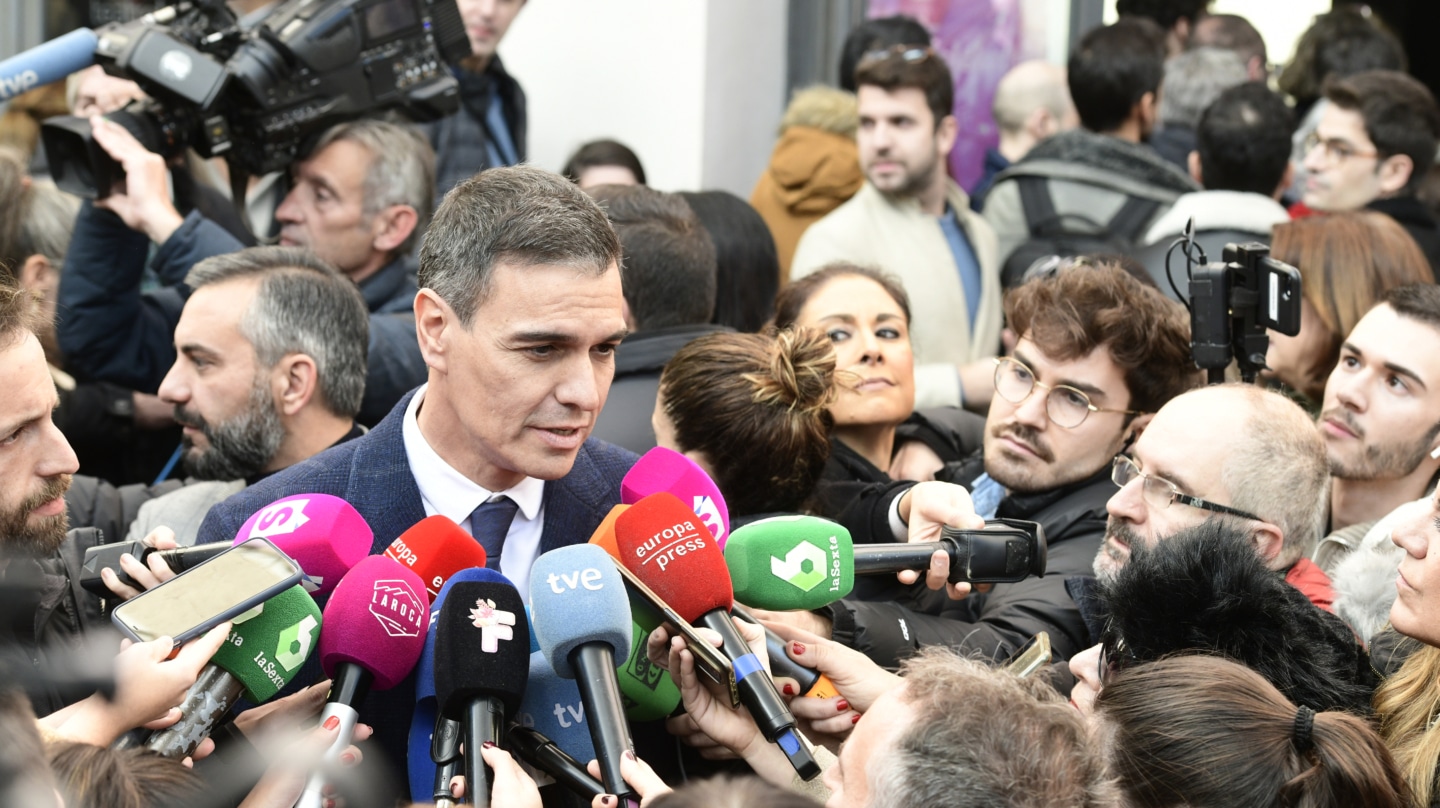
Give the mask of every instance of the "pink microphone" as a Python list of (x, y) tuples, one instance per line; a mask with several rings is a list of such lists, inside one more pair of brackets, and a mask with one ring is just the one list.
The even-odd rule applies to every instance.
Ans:
[(235, 538), (235, 544), (257, 537), (267, 538), (298, 563), (309, 579), (319, 587), (311, 593), (318, 596), (332, 592), (344, 575), (369, 554), (373, 541), (373, 532), (364, 519), (352, 505), (337, 497), (316, 492), (283, 497), (260, 509), (242, 525)]
[(729, 536), (730, 520), (723, 495), (709, 475), (693, 461), (681, 454), (663, 447), (657, 447), (644, 454), (621, 480), (621, 503), (632, 505), (652, 494), (663, 492), (672, 494), (699, 516), (722, 550)]
[[(359, 714), (355, 707), (371, 689), (386, 690), (402, 682), (416, 665), (423, 650), (430, 619), (429, 603), (424, 581), (395, 560), (379, 555), (366, 557), (352, 568), (335, 588), (324, 610), (318, 650), (323, 670), (333, 683), (320, 719), (322, 724), (332, 716), (340, 719), (340, 735), (325, 754), (325, 763), (333, 763), (351, 742)], [(308, 781), (297, 806), (321, 808), (324, 777), (318, 770)]]

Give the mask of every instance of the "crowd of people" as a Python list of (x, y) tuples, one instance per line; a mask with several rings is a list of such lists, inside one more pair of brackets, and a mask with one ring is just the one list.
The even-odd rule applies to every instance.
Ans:
[[(1208, 0), (1118, 0), (1119, 20), (1081, 35), (1064, 65), (1024, 61), (998, 82), (992, 115), (1000, 136), (968, 193), (948, 175), (957, 81), (921, 23), (903, 16), (866, 20), (846, 38), (838, 86), (797, 90), (753, 196), (650, 188), (640, 155), (614, 139), (582, 144), (557, 173), (526, 163), (526, 94), (495, 52), (525, 0), (457, 0), (472, 54), (454, 66), (460, 109), (420, 125), (391, 113), (337, 123), (312, 140), (287, 171), (247, 178), (240, 207), (223, 161), (152, 152), (109, 115), (146, 96), (146, 87), (92, 67), (11, 107), (10, 123), (63, 96), (125, 178), (83, 200), (58, 189), (31, 126), (0, 152), (0, 805), (78, 808), (360, 806), (463, 801), (503, 806), (922, 805), (1152, 808), (1271, 805), (1422, 808), (1440, 803), (1440, 551), (1440, 293), (1440, 109), (1383, 20), (1345, 3), (1313, 20), (1290, 62), (1273, 70), (1261, 35), (1243, 16), (1208, 13)], [(445, 773), (435, 707), (441, 639), (373, 690), (335, 670), (344, 624), (282, 640), (285, 674), (172, 754), (155, 742), (170, 727), (187, 727), (249, 612), (187, 640), (119, 641), (111, 611), (178, 576), (161, 551), (236, 542), (272, 502), (295, 496), (343, 499), (368, 529), (361, 554), (394, 556), (413, 529), (440, 516), (531, 609), (546, 556), (600, 536), (646, 504), (622, 493), (649, 452), (687, 457), (724, 499), (693, 503), (710, 539), (820, 516), (859, 547), (927, 542), (1001, 518), (1039, 525), (1044, 574), (982, 584), (943, 549), (914, 569), (863, 577), (816, 609), (763, 609), (736, 596), (735, 640), (635, 614), (634, 655), (613, 649), (621, 673), (672, 700), (650, 712), (625, 690), (627, 751), (611, 759), (596, 733), (576, 772), (558, 776), (502, 737), (461, 753), (477, 764)], [(1268, 331), (1264, 355), (1237, 336), (1228, 381), (1207, 383), (1192, 346), (1192, 266), (1245, 259), (1226, 245), (1257, 242), (1299, 274), (1298, 299), (1266, 298), (1243, 263), (1230, 264), (1231, 306), (1290, 306), (1298, 328)], [(736, 688), (753, 675), (775, 689), (801, 732), (798, 752)], [(337, 585), (311, 569), (301, 600), (318, 616)], [(238, 27), (263, 26), (268, 2), (231, 0)], [(710, 640), (732, 658), (735, 685), (710, 680)], [(94, 554), (123, 541), (129, 549), (90, 586)], [(491, 628), (496, 602), (480, 600), (468, 619)], [(429, 585), (434, 620), (451, 585)], [(800, 776), (807, 755), (824, 774)]]

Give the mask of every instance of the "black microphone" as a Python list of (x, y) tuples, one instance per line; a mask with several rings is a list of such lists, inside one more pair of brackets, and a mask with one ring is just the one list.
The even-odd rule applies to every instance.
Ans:
[(508, 715), (516, 713), (524, 693), (529, 670), (529, 626), (522, 601), (515, 587), (507, 582), (453, 582), (437, 616), (435, 655), (435, 687), (440, 716), (462, 723), (467, 795), (476, 806), (488, 806), (492, 777), (480, 753), (484, 743), (500, 744)]
[(943, 550), (948, 554), (950, 562), (949, 582), (1001, 583), (1022, 581), (1031, 576), (1044, 576), (1047, 564), (1047, 545), (1042, 526), (1037, 523), (1023, 520), (998, 519), (987, 521), (983, 530), (966, 530), (944, 527), (939, 541), (929, 542), (855, 545), (853, 555), (854, 573), (860, 575), (927, 569), (934, 551)]
[(523, 761), (555, 778), (556, 781), (587, 800), (609, 793), (601, 783), (590, 776), (585, 766), (564, 751), (552, 741), (535, 729), (512, 724), (509, 731), (508, 742), (510, 749)]

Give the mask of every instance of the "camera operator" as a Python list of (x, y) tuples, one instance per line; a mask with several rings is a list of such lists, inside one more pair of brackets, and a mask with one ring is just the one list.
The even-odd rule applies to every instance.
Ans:
[[(97, 117), (91, 120), (95, 141), (126, 170), (126, 182), (106, 197), (81, 209), (71, 247), (71, 268), (60, 284), (58, 340), (77, 375), (153, 392), (177, 357), (171, 337), (189, 291), (182, 281), (191, 267), (205, 258), (242, 249), (243, 244), (198, 212), (182, 217), (168, 199), (164, 158), (147, 150), (121, 126)], [(416, 289), (403, 264), (430, 214), (433, 191), (434, 154), (414, 128), (373, 119), (338, 124), (323, 134), (310, 154), (292, 167), (292, 187), (276, 211), (282, 245), (307, 247), (358, 285), (371, 316), (366, 385), (359, 421), (372, 425), (406, 393), (425, 380), (425, 366), (416, 341), (412, 310)], [(151, 263), (164, 288), (141, 293), (148, 246), (140, 233), (158, 246)]]

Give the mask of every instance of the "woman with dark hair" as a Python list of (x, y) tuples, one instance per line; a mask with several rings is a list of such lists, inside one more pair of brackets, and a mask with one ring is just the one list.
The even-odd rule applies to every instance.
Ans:
[(1136, 667), (1115, 675), (1096, 702), (1105, 751), (1127, 808), (1219, 808), (1281, 805), (1313, 808), (1403, 808), (1410, 804), (1404, 778), (1379, 737), (1363, 719), (1340, 711), (1319, 711), (1292, 701), (1256, 672), (1220, 657), (1193, 655), (1174, 657)]
[(646, 185), (646, 175), (638, 157), (631, 149), (617, 141), (607, 139), (592, 141), (582, 145), (568, 160), (560, 173), (578, 185), (582, 190), (603, 184), (624, 185)]
[(205, 782), (191, 769), (174, 760), (162, 757), (148, 750), (137, 748), (119, 750), (82, 743), (65, 743), (51, 746), (47, 754), (50, 766), (64, 795), (67, 808), (177, 808), (198, 803), (206, 788)]
[(724, 191), (680, 192), (694, 211), (714, 244), (717, 261), (717, 297), (712, 323), (728, 326), (742, 332), (758, 332), (771, 318), (780, 281), (780, 269), (775, 242), (764, 220), (751, 205), (739, 197)]
[(1354, 211), (1302, 218), (1274, 226), (1270, 256), (1300, 270), (1303, 296), (1300, 331), (1294, 338), (1271, 331), (1266, 361), (1271, 377), (1309, 400), (1317, 408), (1323, 399), (1326, 381), (1338, 362), (1341, 343), (1360, 319), (1394, 287), (1435, 281), (1425, 254), (1401, 225), (1385, 214), (1369, 211)]

